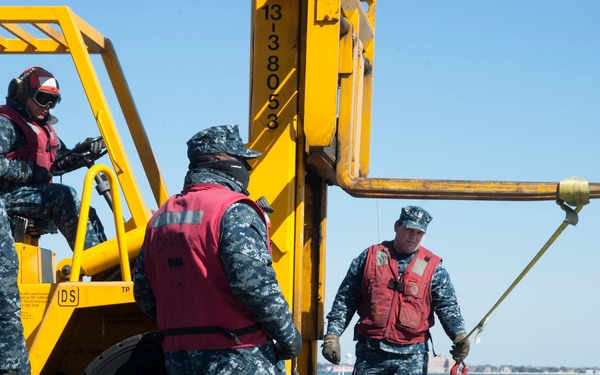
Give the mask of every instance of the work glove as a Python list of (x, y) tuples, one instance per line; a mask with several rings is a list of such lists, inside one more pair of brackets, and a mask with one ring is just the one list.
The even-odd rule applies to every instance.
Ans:
[(302, 337), (296, 328), (296, 334), (292, 342), (288, 344), (280, 342), (275, 342), (274, 346), (279, 360), (288, 360), (297, 357), (300, 352), (302, 345)]
[[(64, 156), (58, 156), (59, 162), (53, 166), (53, 171), (55, 175), (61, 175), (75, 170), (85, 166), (90, 168), (98, 158), (103, 155), (102, 153), (105, 146), (102, 138), (96, 137), (88, 137), (83, 141), (76, 144), (72, 150), (68, 150), (63, 153)], [(98, 138), (94, 142), (94, 138)]]
[(50, 181), (52, 177), (51, 173), (47, 168), (36, 165), (35, 166), (33, 170), (31, 181), (34, 183), (46, 183)]
[(89, 137), (75, 145), (74, 149), (76, 149), (81, 145), (86, 144), (84, 143), (90, 142), (86, 147), (79, 149), (79, 153), (83, 154), (87, 152), (89, 152), (94, 155), (98, 155), (104, 148), (105, 147), (103, 139), (101, 138), (93, 142), (91, 142), (90, 141), (94, 139), (94, 137)]
[(55, 175), (61, 175), (75, 170), (88, 165), (89, 163), (91, 166), (92, 162), (91, 159), (87, 158), (77, 157), (73, 155), (68, 155), (60, 160), (60, 161), (53, 166), (53, 171)]
[(325, 359), (334, 364), (339, 364), (341, 359), (340, 354), (340, 349), (339, 336), (332, 334), (328, 334), (324, 336), (324, 341), (322, 345), (322, 353)]
[(459, 333), (455, 338), (453, 342), (452, 348), (450, 352), (452, 356), (455, 361), (460, 361), (464, 360), (467, 356), (469, 352), (470, 348), (470, 344), (467, 338), (465, 333)]

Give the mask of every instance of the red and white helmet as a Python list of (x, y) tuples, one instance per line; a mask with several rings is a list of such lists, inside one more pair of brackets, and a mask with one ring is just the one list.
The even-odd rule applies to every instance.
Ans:
[(46, 70), (38, 66), (34, 66), (24, 71), (19, 77), (14, 79), (9, 83), (8, 96), (14, 98), (21, 103), (25, 104), (28, 97), (31, 97), (35, 102), (41, 106), (49, 106), (53, 108), (60, 102), (60, 98), (59, 84), (52, 74)]
[(55, 95), (60, 95), (58, 82), (52, 74), (46, 70), (37, 66), (35, 66), (28, 69), (21, 74), (20, 79), (24, 81), (29, 87), (29, 93), (32, 94), (37, 91), (42, 91), (54, 94)]

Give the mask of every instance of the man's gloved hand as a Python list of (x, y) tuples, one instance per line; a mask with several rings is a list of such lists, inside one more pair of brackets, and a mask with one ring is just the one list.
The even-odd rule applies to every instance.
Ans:
[(469, 341), (466, 337), (466, 333), (459, 333), (455, 338), (453, 342), (452, 349), (450, 352), (452, 356), (455, 361), (460, 361), (466, 358), (468, 354), (470, 349), (470, 345)]
[(46, 183), (50, 181), (52, 177), (52, 175), (48, 169), (40, 166), (36, 165), (33, 170), (32, 177), (31, 179), (33, 183)]
[(323, 356), (330, 362), (334, 364), (340, 364), (340, 349), (339, 336), (332, 334), (328, 334), (324, 336), (324, 341), (322, 345), (323, 348), (322, 351)]
[(274, 346), (279, 360), (286, 360), (291, 359), (297, 357), (300, 352), (302, 345), (302, 337), (296, 329), (296, 334), (293, 340), (290, 344), (283, 344), (279, 342), (275, 342)]
[[(84, 154), (89, 153), (95, 156), (101, 153), (105, 146), (102, 138), (94, 137), (89, 137), (74, 146), (73, 150), (80, 154)], [(97, 138), (98, 140), (92, 141)]]
[[(103, 150), (105, 146), (104, 142), (102, 138), (90, 143), (89, 147), (89, 151), (94, 154), (98, 154)], [(95, 138), (86, 138), (87, 139), (83, 141), (85, 142), (90, 141)]]
[[(87, 160), (83, 158), (76, 157), (71, 154), (61, 158), (58, 162), (53, 165), (52, 172), (54, 175), (59, 176), (69, 172), (73, 171), (87, 165), (86, 164)], [(89, 164), (92, 164), (91, 160), (89, 160)]]

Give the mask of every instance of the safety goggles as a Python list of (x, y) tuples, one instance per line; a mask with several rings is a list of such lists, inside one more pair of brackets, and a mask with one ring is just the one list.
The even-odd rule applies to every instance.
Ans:
[(42, 107), (47, 107), (54, 108), (59, 103), (61, 99), (60, 95), (38, 90), (32, 97), (33, 101), (38, 105)]

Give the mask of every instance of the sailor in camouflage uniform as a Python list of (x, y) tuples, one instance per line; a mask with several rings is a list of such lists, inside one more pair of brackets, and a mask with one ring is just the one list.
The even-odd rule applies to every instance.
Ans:
[(381, 374), (418, 375), (427, 373), (429, 329), (434, 323), (433, 311), (440, 321), (444, 330), (453, 343), (451, 354), (456, 361), (463, 361), (470, 350), (464, 327), (464, 322), (448, 272), (442, 265), (441, 259), (420, 245), (432, 217), (424, 209), (414, 206), (403, 207), (399, 220), (393, 225), (396, 233), (394, 240), (369, 247), (353, 260), (346, 276), (339, 288), (328, 317), (327, 333), (324, 338), (322, 353), (326, 359), (335, 364), (340, 364), (340, 349), (339, 338), (349, 324), (356, 311), (360, 317), (355, 329), (356, 351), (354, 374)]
[(247, 159), (258, 157), (261, 153), (244, 147), (236, 125), (213, 126), (199, 132), (188, 141), (189, 170), (185, 178), (183, 191), (169, 199), (153, 216), (149, 222), (145, 240), (136, 262), (134, 272), (134, 297), (141, 309), (156, 320), (165, 355), (168, 374), (282, 374), (286, 372), (283, 360), (298, 356), (303, 341), (293, 322), (289, 307), (282, 293), (273, 268), (268, 233), (268, 218), (261, 208), (248, 198), (249, 166)]
[[(30, 365), (22, 327), (21, 316), (20, 297), (17, 285), (18, 265), (18, 260), (9, 222), (7, 219), (0, 220), (0, 374), (30, 374)], [(7, 216), (4, 209), (0, 204), (0, 218), (6, 218)]]
[[(40, 67), (31, 67), (10, 82), (5, 105), (0, 105), (0, 374), (30, 374), (30, 367), (20, 317), (20, 300), (17, 284), (18, 260), (12, 235), (9, 215), (16, 215), (31, 219), (53, 220), (72, 248), (74, 244), (79, 213), (79, 202), (75, 190), (68, 186), (51, 182), (55, 159), (69, 150), (56, 135), (53, 126), (58, 120), (48, 112), (60, 101), (59, 85), (53, 75)], [(105, 240), (101, 224), (91, 208), (85, 247), (87, 248)], [(59, 167), (64, 173), (86, 165), (81, 161), (67, 156)], [(103, 146), (102, 141), (88, 143), (89, 150), (81, 150), (98, 155)]]

